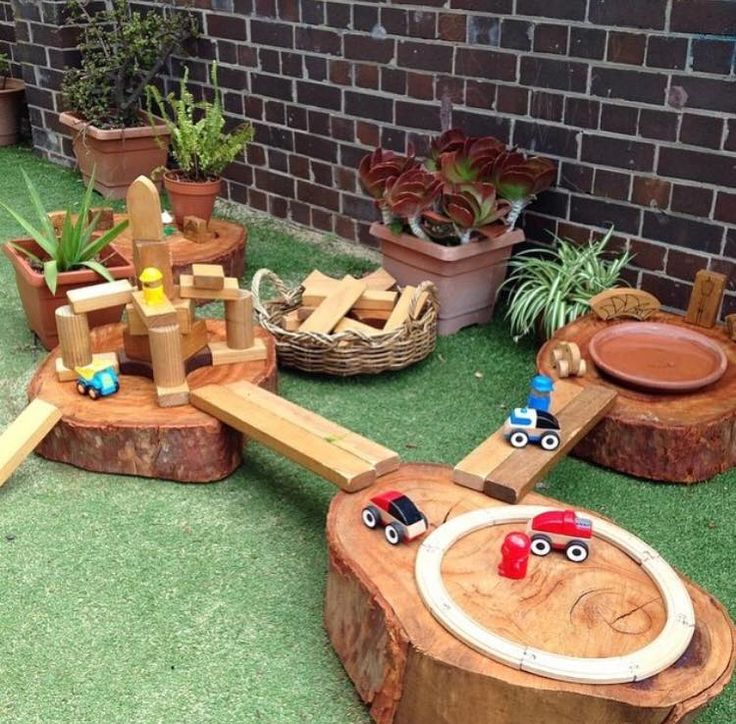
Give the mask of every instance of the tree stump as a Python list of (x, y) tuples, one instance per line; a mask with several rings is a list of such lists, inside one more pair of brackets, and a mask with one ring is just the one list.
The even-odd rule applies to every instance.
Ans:
[[(67, 463), (92, 471), (168, 479), (181, 482), (208, 482), (222, 479), (234, 471), (242, 460), (243, 438), (241, 434), (190, 405), (163, 409), (156, 404), (155, 386), (151, 380), (141, 376), (121, 375), (121, 390), (115, 395), (95, 401), (78, 394), (73, 383), (59, 383), (55, 373), (55, 361), (61, 352), (57, 347), (39, 368), (30, 382), (28, 393), (30, 399), (39, 397), (57, 406), (62, 412), (62, 419), (35, 451), (43, 457)], [(255, 334), (265, 342), (268, 352), (267, 359), (253, 362), (201, 367), (188, 374), (187, 381), (191, 389), (210, 384), (246, 380), (276, 392), (277, 372), (274, 340), (259, 327)], [(105, 326), (91, 331), (92, 352), (122, 351), (122, 324)], [(225, 321), (206, 319), (209, 341), (225, 340)]]
[(627, 474), (656, 481), (690, 483), (705, 480), (736, 465), (736, 447), (732, 442), (736, 437), (736, 346), (721, 326), (708, 329), (690, 326), (682, 316), (658, 312), (646, 321), (677, 325), (693, 329), (717, 342), (728, 358), (728, 367), (720, 380), (699, 390), (683, 393), (645, 391), (626, 386), (601, 373), (594, 364), (588, 351), (589, 341), (599, 331), (616, 322), (606, 322), (588, 314), (561, 329), (538, 351), (537, 362), (540, 372), (557, 379), (557, 374), (552, 364), (552, 349), (562, 341), (577, 343), (587, 364), (587, 373), (584, 377), (568, 378), (568, 382), (581, 386), (604, 385), (619, 393), (615, 404), (602, 420), (573, 450), (573, 455)]
[[(684, 580), (695, 611), (696, 631), (687, 650), (675, 664), (653, 677), (630, 684), (585, 684), (564, 682), (521, 671), (489, 659), (455, 638), (434, 619), (420, 599), (414, 576), (414, 563), (420, 540), (390, 548), (380, 531), (366, 529), (360, 514), (369, 497), (391, 488), (407, 493), (430, 520), (430, 529), (469, 510), (505, 504), (452, 483), (450, 467), (424, 464), (405, 464), (397, 471), (382, 477), (374, 488), (359, 494), (339, 493), (332, 501), (327, 520), (329, 566), (325, 607), (325, 626), (339, 657), (374, 719), (381, 724), (431, 722), (488, 724), (499, 721), (523, 724), (582, 721), (601, 722), (673, 723), (688, 719), (724, 689), (734, 667), (734, 628), (722, 606), (701, 589)], [(640, 648), (656, 637), (665, 621), (665, 607), (653, 582), (631, 558), (603, 540), (595, 539), (587, 562), (573, 565), (562, 554), (531, 558), (526, 579), (512, 580), (497, 576), (501, 542), (514, 526), (501, 525), (476, 531), (451, 547), (442, 564), (443, 581), (455, 602), (486, 628), (524, 644), (567, 655), (589, 657), (623, 654)], [(560, 507), (561, 503), (530, 492), (524, 503)]]
[[(197, 263), (222, 265), (226, 276), (241, 278), (245, 270), (245, 252), (247, 240), (247, 230), (243, 225), (211, 218), (209, 229), (213, 236), (209, 242), (197, 243), (188, 239), (178, 230), (172, 235), (165, 237), (170, 245), (172, 255), (174, 282), (178, 283), (180, 274), (191, 274), (191, 264)], [(132, 241), (129, 227), (112, 243), (112, 247), (127, 260), (133, 260)], [(118, 223), (126, 218), (126, 215), (115, 215), (115, 222)]]

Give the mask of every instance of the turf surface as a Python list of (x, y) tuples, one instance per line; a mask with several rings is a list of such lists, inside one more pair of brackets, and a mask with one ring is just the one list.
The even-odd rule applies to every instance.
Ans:
[[(0, 579), (3, 593), (0, 632), (0, 721), (17, 722), (366, 722), (370, 719), (330, 647), (321, 624), (326, 562), (323, 522), (334, 487), (254, 443), (245, 464), (224, 482), (201, 486), (94, 474), (31, 457), (0, 491)], [(284, 396), (399, 451), (405, 460), (456, 462), (501, 423), (507, 409), (523, 400), (535, 365), (532, 343), (513, 344), (501, 318), (488, 326), (471, 328), (441, 340), (432, 358), (409, 370), (364, 379), (330, 380), (282, 371), (279, 389)], [(568, 458), (544, 482), (545, 494), (605, 514), (655, 546), (673, 565), (717, 597), (736, 615), (733, 551), (736, 471), (692, 487), (648, 484)], [(373, 267), (369, 259), (352, 257), (335, 244), (306, 242), (265, 221), (250, 223), (249, 272), (265, 265), (293, 282), (316, 266), (328, 273), (358, 273)], [(25, 385), (44, 352), (35, 347), (25, 326), (9, 263), (0, 262), (0, 429), (10, 422), (25, 405)], [(50, 210), (79, 200), (83, 188), (75, 173), (38, 161), (25, 149), (0, 150), (0, 198), (30, 214), (19, 170), (23, 167), (38, 184)], [(733, 684), (699, 719), (703, 722), (736, 722), (736, 690)], [(0, 239), (9, 239), (19, 231), (5, 214), (0, 214)]]

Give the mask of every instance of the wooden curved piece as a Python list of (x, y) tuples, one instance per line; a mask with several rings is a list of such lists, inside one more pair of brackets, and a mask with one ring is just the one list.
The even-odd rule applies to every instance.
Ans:
[[(642, 682), (595, 684), (555, 680), (494, 661), (460, 641), (437, 622), (421, 601), (414, 577), (415, 559), (423, 539), (389, 547), (380, 531), (365, 528), (360, 513), (370, 497), (393, 488), (407, 494), (428, 517), (431, 530), (475, 509), (517, 509), (451, 482), (450, 467), (424, 464), (407, 464), (381, 478), (370, 490), (355, 494), (340, 493), (332, 500), (327, 521), (329, 563), (324, 622), (334, 648), (374, 719), (381, 724), (429, 722), (489, 724), (501, 721), (516, 724), (542, 721), (548, 724), (577, 721), (657, 723), (686, 721), (722, 691), (733, 674), (735, 629), (722, 606), (704, 591), (682, 578), (695, 614), (695, 632), (684, 654), (671, 666)], [(616, 541), (596, 540), (586, 563), (573, 565), (561, 554), (531, 558), (525, 580), (504, 579), (496, 574), (503, 537), (514, 528), (513, 523), (482, 528), (456, 542), (442, 561), (442, 579), (452, 599), (484, 628), (518, 643), (558, 655), (580, 657), (625, 657), (653, 642), (663, 629), (673, 594), (666, 588), (661, 593), (645, 569), (648, 547), (635, 548), (642, 565), (620, 550)], [(525, 504), (560, 507), (560, 503), (530, 492)]]
[(639, 289), (623, 287), (608, 289), (592, 297), (588, 303), (591, 308), (600, 319), (607, 320), (630, 317), (640, 320), (646, 320), (659, 311), (661, 307), (659, 300), (654, 295)]
[[(44, 457), (93, 471), (161, 478), (185, 482), (209, 482), (226, 477), (240, 464), (243, 441), (242, 434), (189, 405), (165, 409), (156, 404), (156, 390), (152, 381), (142, 376), (121, 375), (121, 389), (116, 395), (95, 401), (77, 394), (73, 383), (59, 383), (55, 374), (55, 361), (61, 352), (56, 348), (46, 359), (33, 376), (28, 389), (29, 398), (41, 397), (61, 409), (62, 419), (38, 447), (37, 452)], [(265, 359), (251, 362), (199, 367), (186, 376), (191, 390), (206, 385), (247, 380), (275, 392), (277, 379), (276, 357), (272, 337), (257, 327), (255, 335), (265, 343), (268, 352)], [(122, 349), (123, 324), (95, 328), (91, 334), (92, 352)], [(218, 320), (206, 320), (209, 340), (225, 340), (225, 322)]]

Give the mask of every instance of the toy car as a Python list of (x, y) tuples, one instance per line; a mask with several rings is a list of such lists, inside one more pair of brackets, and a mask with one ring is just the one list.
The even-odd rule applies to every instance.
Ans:
[(74, 368), (79, 376), (76, 383), (77, 392), (81, 395), (88, 395), (91, 399), (95, 400), (101, 397), (113, 395), (119, 391), (120, 385), (118, 377), (113, 367), (109, 366), (99, 368), (94, 365)]
[(514, 409), (504, 425), (504, 434), (511, 445), (516, 448), (524, 448), (530, 441), (538, 444), (545, 450), (551, 451), (560, 446), (560, 427), (556, 417), (550, 413), (542, 410), (538, 410), (527, 407)]
[(370, 499), (370, 504), (363, 509), (362, 514), (363, 523), (369, 528), (373, 529), (380, 525), (384, 526), (384, 533), (386, 540), (394, 546), (403, 541), (408, 542), (428, 531), (428, 522), (426, 516), (419, 510), (409, 497), (395, 490), (391, 490), (376, 496)]
[(578, 516), (574, 510), (566, 510), (550, 510), (536, 516), (529, 521), (527, 528), (527, 533), (531, 539), (531, 553), (540, 556), (546, 556), (553, 550), (563, 550), (570, 561), (577, 563), (585, 561), (589, 554), (589, 547), (586, 541), (592, 539), (592, 520)]

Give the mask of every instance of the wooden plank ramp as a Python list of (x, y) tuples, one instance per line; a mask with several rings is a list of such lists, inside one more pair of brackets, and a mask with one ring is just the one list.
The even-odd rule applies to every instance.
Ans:
[(191, 392), (190, 401), (192, 405), (301, 465), (348, 492), (353, 492), (371, 485), (377, 477), (399, 468), (399, 455), (316, 414), (248, 382), (236, 382), (228, 384), (204, 386)]
[(555, 392), (553, 396), (551, 410), (558, 418), (561, 430), (561, 444), (555, 451), (549, 452), (532, 443), (520, 450), (514, 449), (506, 440), (501, 427), (456, 466), (453, 472), (453, 479), (455, 483), (471, 488), (508, 503), (517, 503), (585, 436), (614, 404), (616, 396), (615, 391), (602, 387), (582, 388), (574, 384), (555, 380)]

